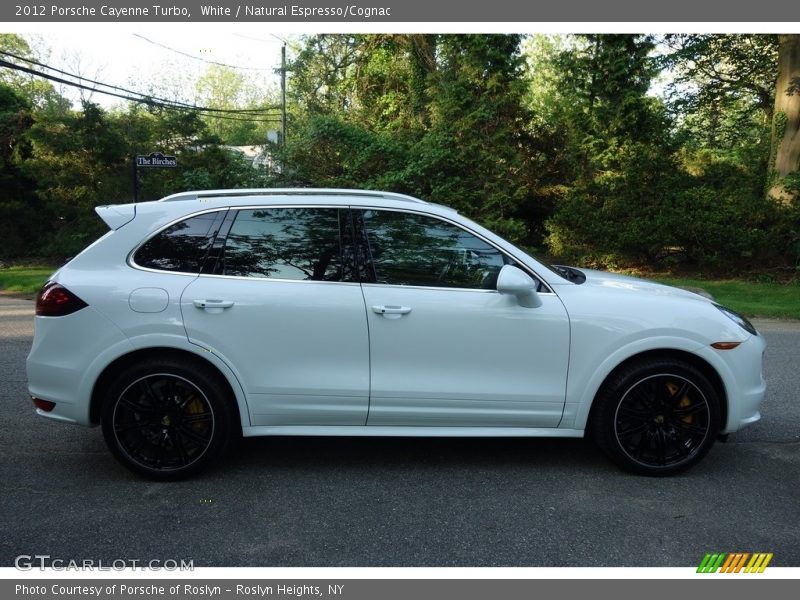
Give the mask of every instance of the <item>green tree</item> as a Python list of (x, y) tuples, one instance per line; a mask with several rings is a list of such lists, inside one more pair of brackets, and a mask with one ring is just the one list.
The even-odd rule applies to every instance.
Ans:
[(298, 116), (334, 116), (378, 130), (391, 130), (397, 135), (408, 137), (416, 134), (428, 124), (427, 116), (429, 76), (436, 68), (437, 36), (428, 34), (390, 35), (340, 35), (324, 34), (307, 38), (304, 46), (291, 65), (290, 95)]
[(661, 61), (673, 78), (666, 88), (669, 107), (675, 116), (677, 132), (684, 150), (683, 158), (696, 169), (700, 157), (716, 162), (744, 165), (751, 171), (760, 171), (762, 190), (767, 177), (770, 129), (774, 112), (775, 75), (777, 66), (777, 38), (773, 35), (710, 35), (683, 34), (666, 36), (663, 41), (666, 52)]
[(255, 80), (244, 73), (229, 67), (210, 64), (206, 71), (196, 82), (196, 100), (198, 104), (218, 109), (233, 110), (273, 110), (271, 123), (266, 122), (268, 115), (224, 114), (204, 116), (209, 131), (225, 143), (231, 145), (259, 145), (265, 143), (268, 129), (277, 130), (279, 114), (277, 107), (277, 92), (273, 89), (264, 89)]
[(670, 124), (664, 109), (657, 99), (647, 94), (658, 68), (652, 56), (654, 42), (650, 37), (633, 35), (593, 35), (581, 37), (575, 44), (561, 52), (558, 62), (561, 68), (561, 86), (571, 92), (568, 101), (562, 105), (569, 170), (567, 178), (568, 191), (548, 224), (550, 249), (555, 253), (585, 260), (605, 262), (626, 259), (654, 259), (672, 242), (671, 233), (660, 215), (667, 211), (676, 188), (677, 164), (673, 157), (674, 144), (670, 134)]
[(530, 118), (522, 103), (526, 88), (521, 75), (524, 62), (520, 52), (520, 35), (443, 35), (437, 43), (437, 69), (430, 74), (427, 95), (430, 126), (412, 150), (407, 172), (408, 186), (417, 194), (454, 207), (513, 239), (524, 242), (529, 236), (527, 224), (519, 218), (520, 206), (528, 196), (534, 174), (529, 150), (531, 146), (527, 126)]
[(290, 98), (299, 114), (324, 115), (344, 115), (351, 110), (355, 102), (355, 80), (358, 71), (357, 67), (367, 39), (364, 35), (323, 34), (307, 37), (302, 48), (292, 62), (290, 67), (291, 75)]
[(92, 103), (84, 103), (82, 112), (74, 112), (36, 122), (27, 134), (31, 144), (31, 155), (23, 164), (24, 173), (36, 182), (38, 196), (46, 209), (40, 217), (53, 234), (39, 246), (41, 253), (56, 255), (73, 255), (102, 230), (93, 213), (94, 206), (113, 202), (121, 197), (121, 191), (129, 187), (124, 185), (123, 173), (129, 173), (124, 140), (102, 109)]
[[(650, 264), (743, 265), (775, 255), (765, 232), (780, 222), (772, 205), (764, 199), (765, 149), (768, 145), (761, 93), (767, 89), (767, 79), (762, 78), (759, 84), (733, 85), (736, 71), (718, 54), (728, 50), (738, 69), (755, 71), (769, 60), (746, 60), (757, 46), (718, 36), (667, 37), (673, 47), (668, 63), (656, 56), (652, 38), (641, 36), (589, 36), (582, 47), (569, 49), (563, 55), (564, 73), (578, 93), (572, 108), (567, 108), (568, 154), (575, 157), (574, 182), (549, 223), (551, 249), (556, 253), (604, 265), (643, 262)], [(663, 64), (671, 65), (675, 71), (670, 117), (661, 101), (647, 92)], [(757, 38), (756, 42), (769, 43), (767, 38)]]
[[(69, 110), (70, 106), (69, 101), (59, 94), (50, 82), (26, 73), (11, 69), (0, 69), (0, 81), (11, 87), (28, 100), (32, 107), (44, 112), (56, 114), (63, 114)], [(21, 36), (16, 34), (0, 33), (0, 52), (8, 53), (26, 59), (41, 61), (41, 57), (37, 56), (27, 41)], [(7, 55), (0, 55), (0, 59), (27, 67), (37, 67)]]
[(37, 238), (42, 230), (40, 206), (34, 193), (35, 184), (21, 172), (20, 165), (30, 154), (30, 147), (25, 138), (27, 132), (33, 124), (32, 109), (29, 101), (14, 89), (4, 83), (0, 83), (0, 191), (0, 239), (4, 240), (0, 248), (0, 258), (7, 258), (19, 256), (25, 253), (28, 240)]
[[(676, 115), (682, 146), (680, 160), (687, 171), (715, 191), (720, 205), (741, 207), (752, 216), (736, 221), (747, 226), (744, 233), (753, 243), (740, 251), (739, 264), (752, 255), (774, 264), (796, 264), (800, 257), (798, 212), (793, 201), (800, 187), (796, 173), (800, 165), (800, 135), (795, 135), (800, 117), (800, 106), (793, 82), (800, 76), (799, 36), (788, 35), (671, 35), (664, 39), (669, 51), (664, 64), (670, 69), (675, 81), (671, 84), (670, 105)], [(773, 240), (767, 244), (757, 235), (747, 233), (756, 230), (773, 232)], [(722, 172), (728, 173), (727, 186), (717, 175)], [(738, 198), (736, 203), (727, 203), (728, 198)]]
[(728, 111), (761, 111), (770, 121), (773, 111), (778, 47), (776, 35), (704, 34), (675, 34), (666, 36), (662, 40), (667, 50), (662, 65), (671, 69), (673, 81), (670, 87), (673, 100), (682, 112), (689, 112), (703, 106), (716, 106)]
[(576, 158), (574, 175), (579, 182), (588, 182), (608, 171), (617, 169), (631, 145), (656, 145), (669, 148), (669, 123), (663, 108), (656, 98), (647, 95), (653, 79), (659, 69), (651, 56), (655, 43), (650, 36), (630, 35), (581, 35), (581, 43), (561, 54), (562, 84), (570, 88), (569, 106), (565, 107), (571, 148), (569, 153)]
[(377, 187), (416, 195), (453, 206), (520, 241), (528, 238), (528, 227), (519, 216), (534, 174), (528, 130), (529, 117), (522, 102), (526, 87), (521, 77), (524, 62), (519, 51), (520, 36), (449, 35), (349, 36), (326, 35), (309, 38), (292, 67), (293, 99), (303, 107), (296, 117), (284, 156), (287, 177), (313, 185), (333, 184)]
[(111, 115), (111, 124), (122, 136), (127, 164), (122, 169), (122, 178), (127, 180), (120, 190), (129, 200), (132, 186), (131, 161), (135, 155), (157, 151), (178, 156), (178, 167), (173, 169), (140, 169), (140, 200), (153, 200), (175, 192), (190, 189), (218, 189), (240, 187), (261, 187), (266, 185), (266, 175), (263, 169), (256, 169), (237, 152), (221, 146), (219, 137), (210, 132), (203, 117), (196, 112), (137, 106), (130, 106)]
[(137, 155), (157, 151), (178, 156), (178, 168), (141, 170), (140, 200), (151, 200), (186, 189), (256, 187), (264, 184), (264, 172), (253, 168), (239, 154), (221, 147), (217, 137), (209, 133), (200, 115), (192, 111), (179, 111), (131, 106), (109, 112), (91, 103), (84, 103), (81, 110), (58, 116), (50, 115), (34, 123), (23, 135), (30, 149), (19, 162), (19, 172), (35, 184), (35, 197), (28, 199), (30, 207), (39, 206), (35, 221), (40, 223), (43, 235), (26, 238), (19, 253), (55, 256), (68, 256), (77, 252), (105, 229), (92, 210), (96, 205), (132, 202), (133, 159)]
[(290, 185), (343, 188), (381, 189), (405, 192), (404, 172), (409, 159), (409, 148), (396, 140), (390, 133), (374, 131), (336, 116), (310, 116), (296, 123), (294, 131), (281, 155), (281, 162), (287, 166), (281, 180), (283, 185)]

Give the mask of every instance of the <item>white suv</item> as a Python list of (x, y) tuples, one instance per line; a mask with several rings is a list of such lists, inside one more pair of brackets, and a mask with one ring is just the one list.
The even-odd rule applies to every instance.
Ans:
[(160, 479), (184, 477), (208, 465), (236, 435), (423, 436), (592, 436), (613, 461), (634, 472), (658, 475), (678, 472), (700, 460), (718, 437), (757, 420), (765, 388), (761, 365), (765, 342), (745, 318), (691, 292), (608, 273), (546, 265), (449, 208), (393, 193), (318, 189), (192, 191), (145, 203), (98, 207), (97, 211), (111, 230), (53, 275), (37, 297), (34, 343), (27, 364), (30, 393), (39, 415), (69, 423), (101, 426), (114, 457), (136, 472)]

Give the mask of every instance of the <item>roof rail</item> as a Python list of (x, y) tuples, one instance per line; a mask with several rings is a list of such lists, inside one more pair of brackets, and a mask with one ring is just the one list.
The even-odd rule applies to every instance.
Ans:
[(195, 200), (205, 198), (223, 198), (265, 195), (311, 195), (320, 196), (325, 195), (373, 197), (425, 204), (430, 203), (407, 195), (390, 192), (348, 189), (322, 188), (253, 188), (246, 189), (206, 190), (182, 192), (161, 198), (160, 202), (167, 202), (187, 200)]

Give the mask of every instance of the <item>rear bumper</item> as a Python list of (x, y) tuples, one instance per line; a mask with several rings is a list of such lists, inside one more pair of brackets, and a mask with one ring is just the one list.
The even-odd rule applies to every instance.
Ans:
[(35, 410), (39, 415), (56, 421), (91, 426), (90, 411), (91, 397), (94, 385), (103, 367), (108, 361), (105, 356), (119, 352), (120, 347), (131, 348), (128, 340), (116, 326), (91, 307), (87, 307), (75, 313), (62, 317), (35, 317), (35, 330), (32, 348), (26, 362), (29, 395), (55, 403), (52, 411)]

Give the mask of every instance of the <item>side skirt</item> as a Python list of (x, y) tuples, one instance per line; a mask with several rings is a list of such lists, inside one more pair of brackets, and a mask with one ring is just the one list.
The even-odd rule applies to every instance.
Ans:
[(481, 427), (402, 427), (380, 426), (252, 426), (243, 428), (243, 437), (272, 436), (350, 436), (373, 437), (540, 437), (565, 438), (584, 438), (584, 430), (552, 428)]

